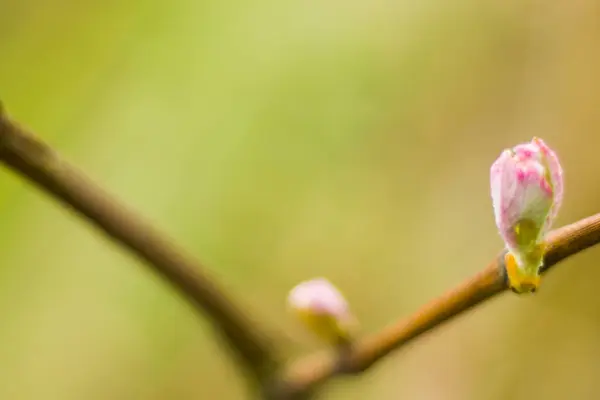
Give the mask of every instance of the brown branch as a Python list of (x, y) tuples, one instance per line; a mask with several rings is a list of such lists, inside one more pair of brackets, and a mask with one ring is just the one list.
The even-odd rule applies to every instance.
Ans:
[[(381, 331), (354, 343), (350, 352), (340, 357), (330, 353), (312, 355), (297, 361), (284, 370), (278, 370), (279, 363), (265, 333), (252, 321), (201, 271), (202, 267), (149, 224), (112, 198), (83, 174), (60, 158), (49, 146), (7, 118), (0, 104), (0, 161), (63, 203), (69, 206), (115, 241), (146, 262), (153, 270), (164, 278), (199, 311), (207, 313), (216, 328), (244, 365), (263, 386), (265, 399), (306, 399), (325, 382), (337, 376), (362, 373), (393, 352), (416, 338), (507, 289), (503, 252), (483, 270), (459, 286), (427, 304), (411, 316), (387, 327)], [(552, 232), (548, 238), (549, 246), (545, 256), (544, 273), (560, 261), (600, 242), (600, 213)]]
[[(401, 320), (382, 330), (355, 343), (352, 353), (342, 360), (330, 354), (317, 354), (297, 361), (287, 370), (275, 391), (272, 398), (283, 399), (305, 398), (323, 383), (336, 376), (362, 373), (382, 359), (421, 335), (441, 325), (445, 322), (478, 305), (507, 289), (507, 283), (504, 262), (504, 251), (483, 270), (459, 286), (427, 304), (411, 316)], [(600, 242), (600, 213), (551, 232), (548, 239), (549, 245), (545, 258), (543, 272), (547, 272), (552, 267), (562, 260)]]
[(268, 338), (257, 326), (255, 322), (248, 319), (249, 311), (243, 312), (202, 270), (202, 266), (178, 248), (166, 237), (132, 211), (127, 209), (74, 167), (66, 162), (46, 144), (8, 118), (0, 107), (0, 161), (55, 198), (70, 207), (116, 242), (130, 251), (166, 280), (200, 312), (207, 313), (215, 327), (246, 368), (261, 382), (269, 376), (278, 364)]

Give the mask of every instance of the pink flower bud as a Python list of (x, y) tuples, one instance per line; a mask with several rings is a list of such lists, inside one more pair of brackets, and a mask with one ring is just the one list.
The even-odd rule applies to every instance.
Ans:
[[(511, 149), (504, 150), (498, 159), (493, 163), (490, 174), (491, 184), (491, 194), (495, 215), (495, 222), (508, 249), (514, 256), (519, 267), (538, 270), (544, 255), (539, 253), (539, 247), (555, 218), (561, 205), (563, 193), (563, 170), (556, 155), (540, 138), (533, 138), (531, 142), (518, 145)], [(536, 254), (535, 260), (531, 259), (531, 254)]]
[(319, 278), (308, 281), (302, 282), (292, 289), (288, 297), (288, 304), (295, 313), (308, 329), (323, 339), (332, 342), (343, 342), (348, 340), (353, 319), (346, 301), (339, 291), (327, 280), (323, 278)]

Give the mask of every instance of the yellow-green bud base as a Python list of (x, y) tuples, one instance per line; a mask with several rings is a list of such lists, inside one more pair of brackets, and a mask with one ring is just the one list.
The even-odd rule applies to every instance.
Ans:
[(538, 290), (541, 279), (537, 266), (535, 269), (528, 271), (520, 268), (513, 254), (509, 252), (505, 256), (505, 266), (509, 285), (512, 291), (519, 294), (526, 293), (532, 293)]

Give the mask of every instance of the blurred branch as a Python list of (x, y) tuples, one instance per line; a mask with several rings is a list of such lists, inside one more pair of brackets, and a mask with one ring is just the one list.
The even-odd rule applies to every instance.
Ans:
[(0, 105), (0, 161), (55, 198), (69, 206), (119, 244), (134, 254), (165, 279), (199, 311), (207, 313), (213, 324), (247, 369), (261, 382), (278, 366), (269, 340), (254, 323), (245, 317), (251, 312), (241, 310), (202, 270), (202, 266), (178, 248), (166, 237), (132, 211), (127, 209), (74, 167), (65, 162), (51, 147), (28, 132), (9, 119)]
[[(411, 316), (385, 328), (380, 332), (353, 343), (351, 349), (337, 355), (331, 353), (310, 355), (291, 364), (287, 369), (279, 370), (279, 363), (265, 333), (241, 311), (205, 273), (201, 272), (202, 268), (195, 260), (178, 248), (153, 227), (107, 194), (87, 177), (59, 157), (53, 149), (9, 119), (4, 113), (0, 104), (0, 161), (57, 199), (69, 206), (115, 241), (143, 260), (157, 273), (165, 279), (199, 311), (207, 313), (216, 328), (244, 365), (263, 386), (265, 399), (307, 399), (328, 380), (337, 376), (359, 374), (367, 370), (385, 357), (412, 340), (508, 289), (504, 261), (505, 251), (499, 255), (483, 270), (459, 286), (427, 304)], [(600, 213), (554, 231), (549, 235), (543, 273), (562, 260), (600, 242)]]
[[(342, 359), (331, 354), (317, 354), (300, 360), (293, 364), (285, 374), (273, 397), (277, 399), (289, 399), (304, 398), (329, 379), (339, 375), (348, 375), (362, 373), (393, 352), (423, 334), (441, 325), (448, 320), (508, 289), (504, 263), (504, 251), (483, 270), (454, 289), (425, 305), (410, 317), (403, 319), (375, 334), (355, 343), (351, 354), (345, 355)], [(548, 238), (548, 247), (542, 272), (546, 272), (560, 261), (600, 242), (600, 213), (551, 232)]]

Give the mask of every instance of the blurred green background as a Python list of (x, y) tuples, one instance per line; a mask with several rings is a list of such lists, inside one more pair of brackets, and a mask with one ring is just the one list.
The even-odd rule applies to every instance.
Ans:
[[(566, 197), (558, 222), (563, 225), (600, 210), (597, 174), (600, 119), (600, 2), (592, 0), (568, 1), (310, 1), (159, 1), (3, 0), (0, 4), (0, 95), (10, 114), (57, 148), (62, 154), (169, 233), (200, 258), (227, 289), (244, 302), (255, 317), (284, 333), (283, 350), (297, 356), (320, 346), (285, 314), (286, 292), (299, 281), (325, 275), (346, 294), (365, 331), (375, 331), (483, 268), (502, 246), (494, 225), (489, 190), (489, 167), (501, 150), (539, 135), (560, 154), (566, 171)], [(208, 327), (166, 285), (95, 231), (6, 170), (0, 178), (0, 312), (0, 400), (78, 400), (247, 399), (243, 379)], [(323, 394), (326, 399), (596, 399), (600, 394), (600, 313), (598, 248), (572, 258), (551, 273), (536, 296), (521, 298), (507, 294), (450, 323), (389, 358), (359, 378), (333, 382)]]

